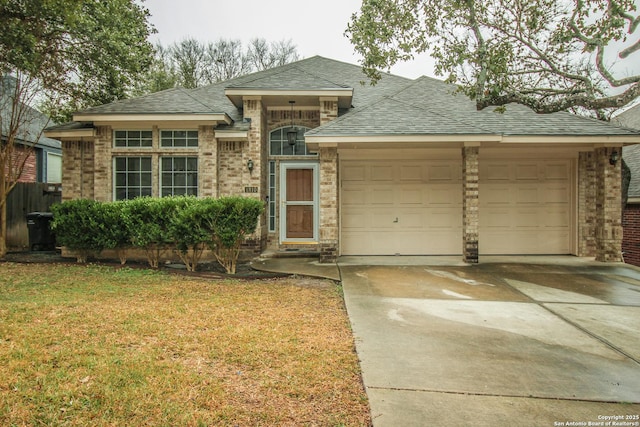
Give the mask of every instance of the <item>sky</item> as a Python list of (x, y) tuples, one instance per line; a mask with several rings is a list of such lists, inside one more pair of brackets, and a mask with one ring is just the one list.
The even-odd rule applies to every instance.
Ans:
[[(233, 1), (211, 0), (145, 0), (143, 4), (151, 13), (150, 21), (159, 32), (151, 37), (153, 43), (158, 41), (164, 46), (191, 37), (203, 42), (215, 41), (219, 39), (239, 39), (246, 45), (252, 38), (264, 38), (269, 42), (291, 39), (302, 59), (317, 55), (358, 65), (360, 57), (355, 54), (353, 46), (344, 34), (351, 16), (355, 12), (359, 11), (361, 0), (323, 0), (319, 2), (310, 2), (298, 0), (253, 0)], [(411, 62), (399, 64), (391, 69), (391, 73), (410, 78), (416, 78), (423, 75), (433, 76), (433, 61), (426, 54)]]

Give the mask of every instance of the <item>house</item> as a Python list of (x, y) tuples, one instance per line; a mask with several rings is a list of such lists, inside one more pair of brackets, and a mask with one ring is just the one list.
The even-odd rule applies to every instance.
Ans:
[[(623, 148), (623, 158), (631, 173), (631, 180), (629, 185), (627, 202), (624, 208), (623, 215), (623, 238), (622, 249), (625, 262), (633, 265), (640, 266), (640, 145), (631, 145)], [(621, 126), (625, 126), (629, 128), (640, 129), (640, 103), (615, 117), (612, 121)]]
[[(18, 178), (18, 182), (30, 182), (61, 183), (62, 173), (62, 156), (61, 141), (49, 138), (42, 134), (43, 129), (50, 124), (47, 116), (28, 106), (21, 103), (18, 109), (22, 115), (16, 136), (15, 153), (12, 157), (12, 161), (19, 162), (28, 154), (22, 173)], [(15, 86), (15, 78), (4, 74), (0, 83), (0, 121), (2, 125), (1, 142), (5, 144), (10, 127), (11, 114), (14, 109), (10, 96)]]
[(452, 93), (453, 87), (428, 76), (413, 80), (389, 74), (372, 87), (358, 66), (316, 56), (283, 66), (196, 89), (177, 88), (76, 112), (73, 123), (48, 129), (47, 135), (63, 141), (63, 199), (88, 198), (107, 201), (149, 195), (193, 194), (199, 196), (242, 195), (262, 199), (268, 207), (250, 244), (254, 251), (315, 251), (324, 262), (342, 255), (458, 255), (473, 264), (486, 254), (573, 254), (610, 262), (621, 260), (620, 154), (622, 146), (640, 142), (640, 132), (565, 113), (539, 115), (520, 105), (509, 105), (504, 115), (489, 108), (478, 112), (473, 101)]

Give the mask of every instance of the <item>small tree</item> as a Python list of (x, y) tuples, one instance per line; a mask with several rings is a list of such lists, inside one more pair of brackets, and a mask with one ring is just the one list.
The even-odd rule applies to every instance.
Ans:
[(190, 197), (185, 199), (185, 204), (180, 210), (176, 211), (169, 224), (169, 237), (176, 245), (175, 251), (181, 260), (185, 265), (188, 271), (195, 271), (205, 248), (211, 244), (211, 231), (207, 226), (207, 209), (211, 204), (208, 199), (198, 199)]
[(245, 238), (255, 232), (257, 225), (257, 220), (264, 208), (263, 204), (260, 200), (235, 196), (237, 197), (225, 197), (211, 201), (206, 209), (206, 219), (209, 229), (213, 231), (211, 248), (217, 260), (225, 269), (227, 273), (235, 274), (241, 245)]
[(6, 242), (7, 230), (7, 201), (9, 194), (20, 180), (27, 162), (35, 156), (35, 146), (42, 136), (42, 132), (48, 121), (45, 116), (30, 107), (40, 88), (38, 81), (29, 75), (18, 71), (12, 76), (1, 74), (5, 70), (0, 69), (0, 258), (5, 257), (7, 250)]

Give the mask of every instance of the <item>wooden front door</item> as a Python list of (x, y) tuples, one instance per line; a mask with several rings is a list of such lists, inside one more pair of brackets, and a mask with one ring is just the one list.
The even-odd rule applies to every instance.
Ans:
[(308, 241), (316, 239), (317, 229), (316, 177), (317, 169), (314, 164), (304, 165), (282, 165), (282, 181), (283, 187), (281, 191), (282, 198), (281, 223), (281, 241)]

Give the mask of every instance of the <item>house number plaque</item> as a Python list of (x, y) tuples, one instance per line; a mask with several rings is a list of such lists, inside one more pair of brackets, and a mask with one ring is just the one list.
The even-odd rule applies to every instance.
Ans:
[(245, 187), (244, 192), (247, 193), (258, 193), (258, 187)]

